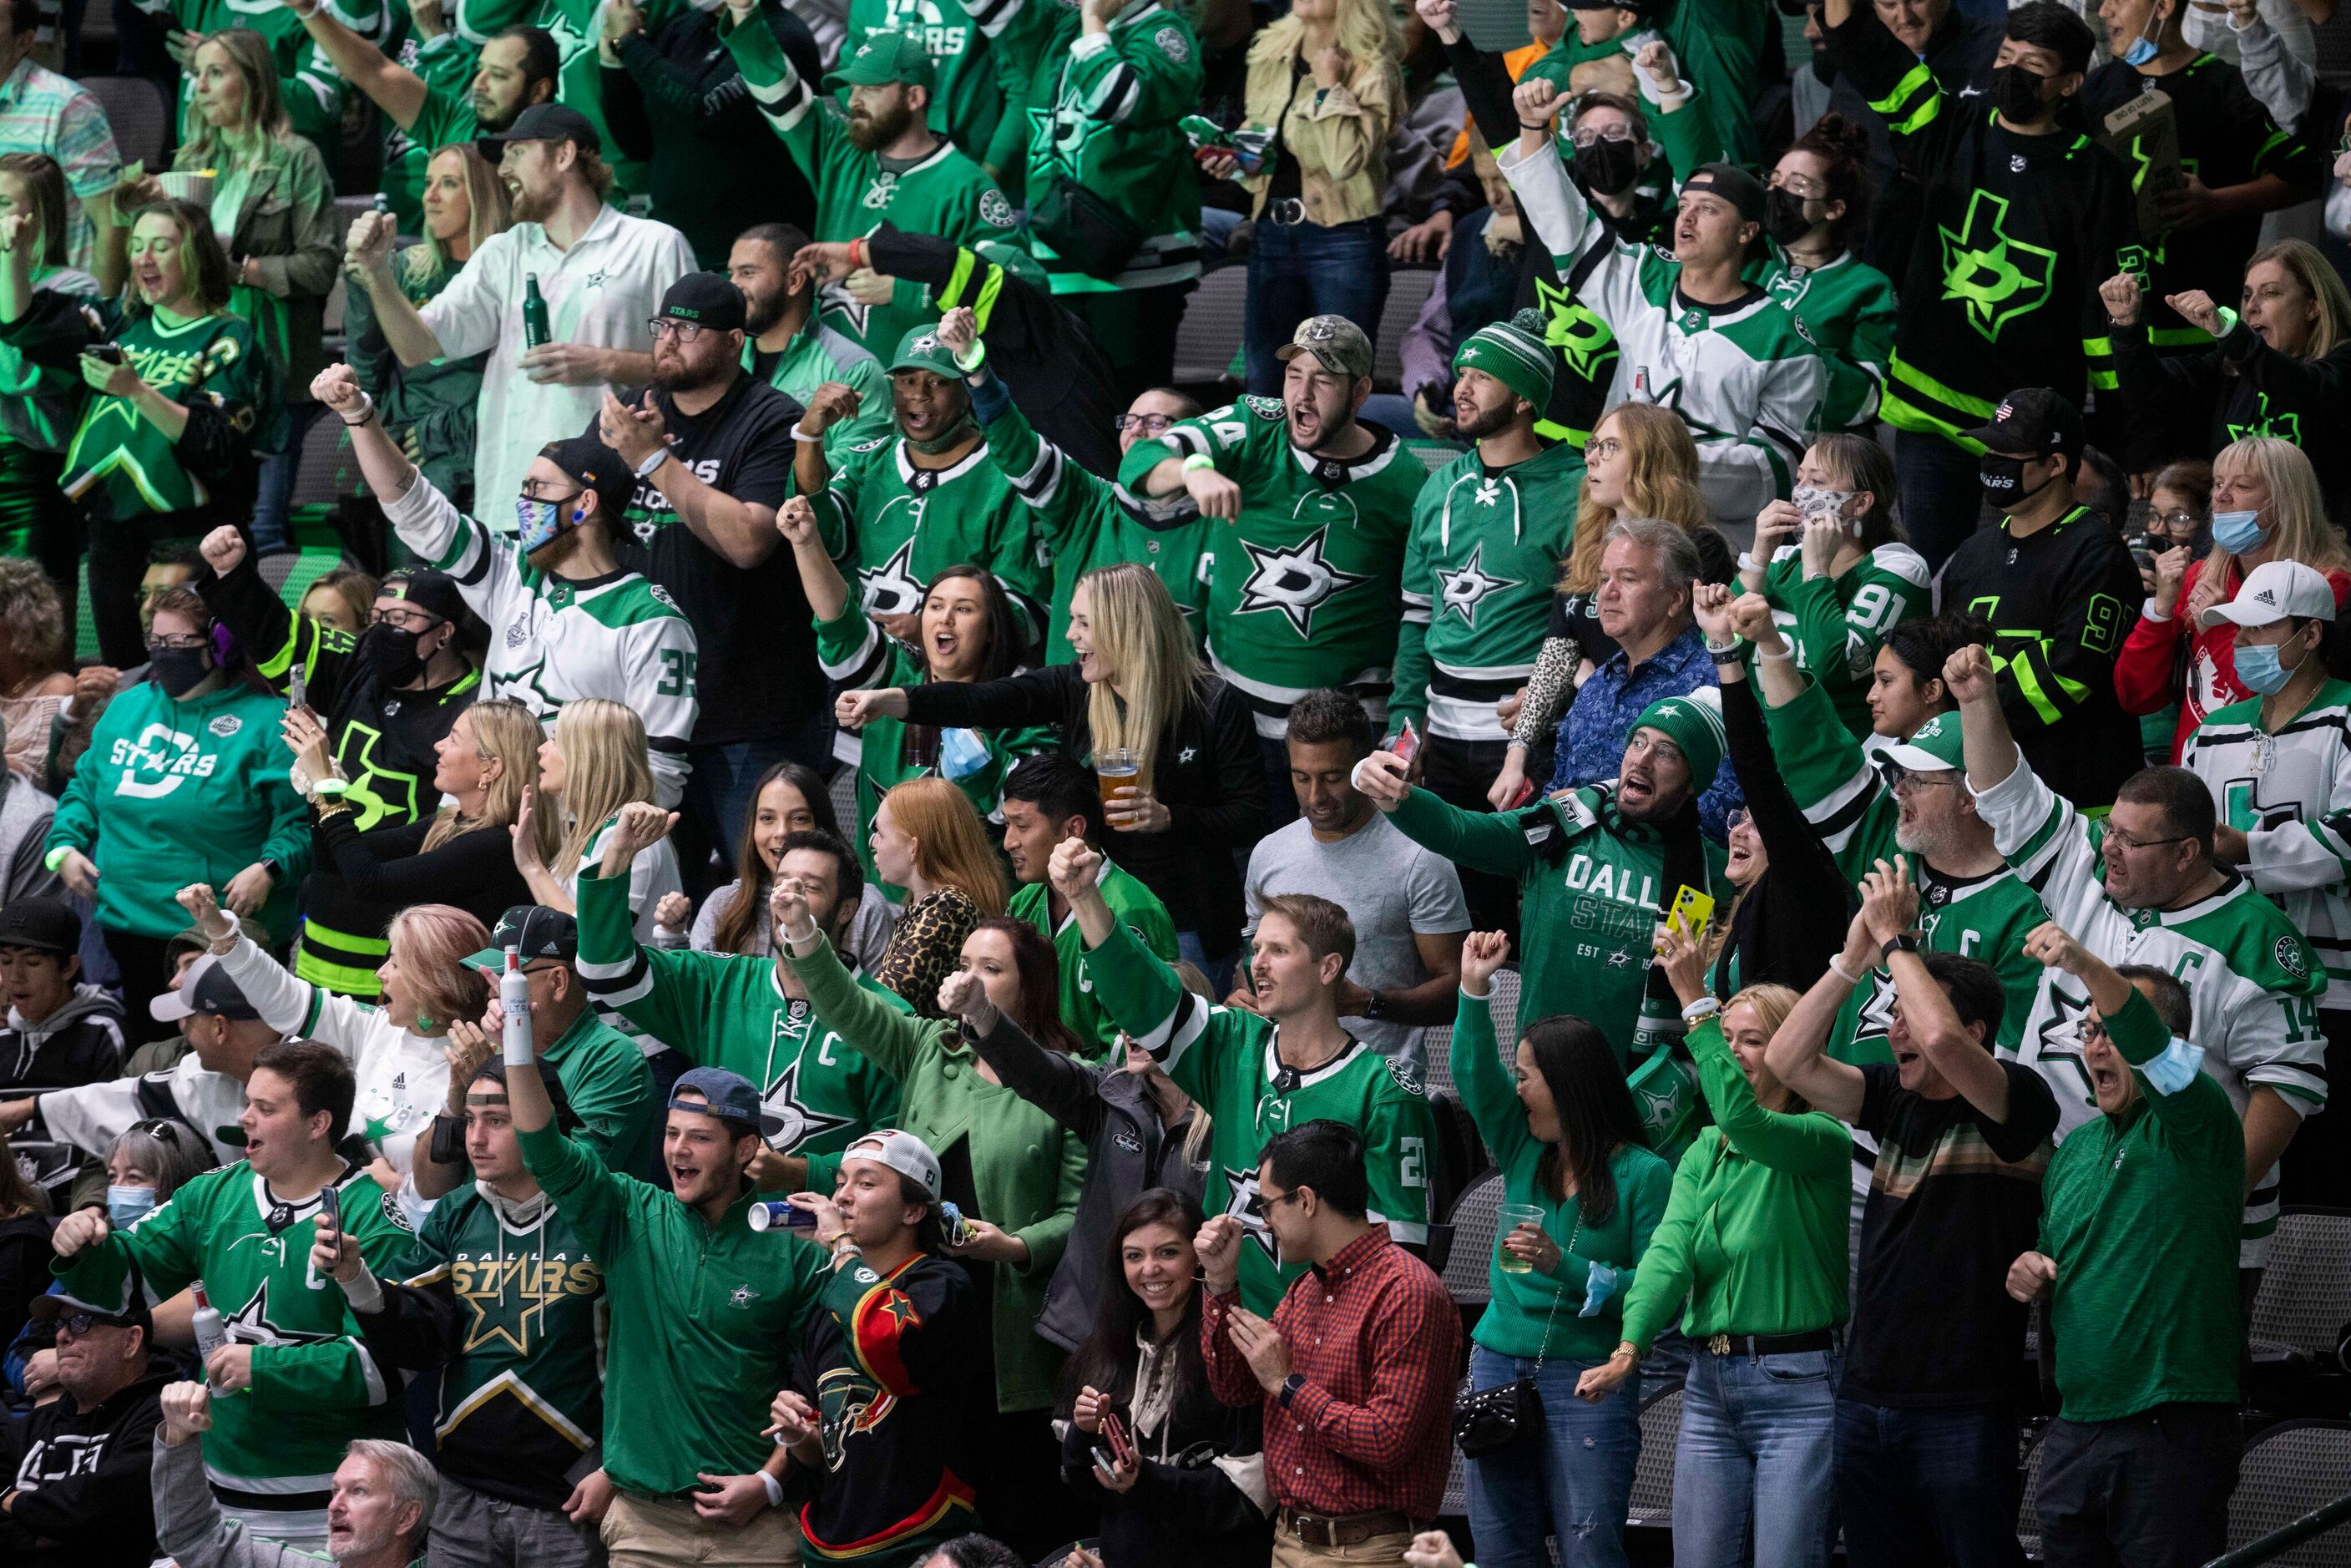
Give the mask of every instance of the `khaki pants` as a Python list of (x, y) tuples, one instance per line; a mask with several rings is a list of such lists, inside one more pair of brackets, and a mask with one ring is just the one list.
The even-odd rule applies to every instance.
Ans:
[(1410, 1531), (1376, 1535), (1353, 1545), (1335, 1547), (1306, 1542), (1287, 1524), (1277, 1524), (1271, 1556), (1271, 1568), (1311, 1568), (1319, 1564), (1402, 1564), (1405, 1551), (1414, 1538)]
[(800, 1561), (800, 1538), (794, 1514), (788, 1509), (768, 1509), (739, 1530), (703, 1522), (689, 1501), (645, 1498), (616, 1493), (601, 1528), (611, 1568), (788, 1568)]

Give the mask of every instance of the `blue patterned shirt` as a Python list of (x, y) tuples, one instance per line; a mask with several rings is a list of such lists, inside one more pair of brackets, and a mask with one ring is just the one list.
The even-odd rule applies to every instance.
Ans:
[[(1614, 779), (1619, 775), (1625, 747), (1638, 716), (1657, 700), (1719, 685), (1715, 666), (1694, 623), (1635, 670), (1622, 648), (1595, 668), (1593, 675), (1582, 685), (1560, 727), (1552, 777), (1546, 789), (1552, 789)], [(1719, 842), (1727, 837), (1727, 813), (1744, 801), (1727, 754), (1711, 784), (1700, 796), (1698, 805), (1703, 832)]]
[(70, 79), (43, 68), (27, 57), (0, 82), (0, 153), (43, 153), (59, 163), (72, 196), (67, 215), (68, 266), (87, 272), (93, 267), (95, 233), (79, 200), (110, 191), (118, 177), (120, 159), (104, 111), (94, 96)]

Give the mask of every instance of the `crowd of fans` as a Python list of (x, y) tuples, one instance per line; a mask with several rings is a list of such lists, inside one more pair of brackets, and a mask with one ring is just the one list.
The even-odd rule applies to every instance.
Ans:
[[(2221, 1552), (2245, 1435), (2247, 1326), (2284, 1207), (2351, 1205), (2351, 1117), (2327, 1102), (2351, 1047), (2351, 121), (2315, 56), (2334, 0), (1531, 0), (1504, 37), (1447, 0), (583, 0), (116, 4), (113, 65), (172, 105), (167, 166), (126, 160), (83, 74), (98, 51), (81, 5), (0, 0), (0, 1555), (26, 1568), (708, 1566), (824, 1561), (905, 1568), (1621, 1564), (1646, 1403), (1678, 1387), (1671, 1549), (1687, 1568), (2020, 1564), (2021, 1431), (2036, 1430), (2038, 1548), (2060, 1565), (2199, 1565)], [(1176, 384), (1186, 306), (1224, 268), (1246, 304), (1217, 374)], [(1426, 301), (1383, 357), (1392, 282), (1416, 271)], [(301, 468), (333, 458), (349, 493), (305, 507)]]

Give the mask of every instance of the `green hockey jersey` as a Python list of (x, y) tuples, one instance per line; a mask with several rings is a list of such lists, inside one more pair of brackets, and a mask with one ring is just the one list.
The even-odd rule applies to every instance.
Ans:
[[(244, 435), (266, 432), (277, 416), (277, 374), (246, 321), (227, 312), (168, 325), (155, 310), (125, 311), (116, 301), (91, 301), (128, 362), (148, 386), (176, 403), (206, 402)], [(168, 439), (128, 399), (93, 392), (85, 405), (58, 483), (68, 496), (108, 517), (129, 519), (143, 512), (173, 513), (204, 506), (212, 497), (204, 481), (183, 466), (175, 442)]]
[[(1196, 38), (1181, 13), (1150, 0), (1126, 5), (1102, 34), (1084, 34), (1075, 8), (1029, 0), (1023, 16), (1042, 19), (1044, 30), (1016, 28), (1005, 35), (1008, 51), (1028, 62), (1026, 180), (1031, 215), (1030, 244), (1056, 294), (1156, 287), (1198, 277), (1199, 182), (1181, 172), (1191, 153), (1179, 120), (1198, 110), (1203, 95), (1202, 56)], [(1070, 182), (1118, 211), (1143, 236), (1135, 251), (1112, 277), (1093, 276), (1057, 252), (1036, 211), (1055, 182)]]
[[(754, 16), (754, 25), (737, 26), (723, 17), (718, 26), (753, 98), (817, 193), (814, 239), (822, 244), (863, 237), (886, 218), (903, 230), (936, 235), (960, 245), (1008, 237), (1016, 224), (1011, 205), (986, 172), (950, 141), (907, 166), (857, 147), (849, 140), (845, 110), (801, 80), (764, 20)], [(852, 298), (841, 284), (824, 285), (819, 307), (831, 324), (876, 356), (893, 356), (905, 331), (939, 317), (927, 287), (900, 278), (888, 303), (870, 307)], [(855, 50), (865, 30), (852, 26), (847, 50)], [(977, 47), (977, 31), (956, 26), (953, 32), (969, 32)]]
[[(898, 718), (871, 718), (858, 734), (858, 821), (870, 825), (887, 790), (908, 779), (935, 774), (947, 779), (964, 792), (982, 819), (1000, 833), (1002, 781), (1021, 757), (1059, 748), (1059, 736), (1049, 726), (1008, 729), (963, 729), (941, 734), (938, 761), (925, 766), (908, 758), (907, 726)], [(927, 680), (926, 668), (917, 652), (885, 635), (874, 622), (852, 602), (836, 620), (817, 622), (819, 666), (840, 690), (912, 686)], [(880, 881), (873, 865), (869, 835), (860, 833), (857, 848), (867, 876), (894, 904), (904, 901), (904, 889)], [(977, 745), (949, 746), (949, 737)]]
[(1427, 479), (1416, 504), (1401, 586), (1406, 613), (1399, 632), (1389, 716), (1391, 733), (1411, 717), (1429, 734), (1467, 741), (1508, 741), (1509, 734), (1496, 718), (1496, 705), (1529, 681), (1549, 627), (1556, 587), (1573, 537), (1584, 465), (1580, 449), (1562, 442), (1516, 465), (1489, 469), (1474, 449)]
[(848, 0), (841, 58), (846, 62), (875, 32), (895, 32), (914, 36), (932, 58), (935, 76), (929, 129), (950, 139), (974, 164), (1007, 173), (1018, 167), (1026, 131), (1022, 103), (1028, 62), (997, 47), (995, 40), (1019, 26), (1027, 0)]
[(1776, 245), (1756, 281), (1802, 320), (1827, 365), (1828, 383), (1820, 418), (1823, 429), (1869, 432), (1874, 428), (1892, 350), (1897, 309), (1892, 280), (1849, 251), (1815, 268), (1793, 264)]
[(1873, 723), (1866, 701), (1877, 646), (1886, 632), (1901, 621), (1932, 613), (1931, 571), (1926, 560), (1906, 543), (1891, 542), (1871, 551), (1840, 576), (1806, 577), (1798, 546), (1782, 546), (1765, 571), (1763, 592), (1782, 633), (1794, 647), (1798, 665), (1827, 692), (1844, 726), (1857, 738), (1871, 735)]
[[(172, 28), (207, 35), (228, 28), (256, 32), (267, 45), (277, 69), (280, 98), (293, 130), (319, 146), (324, 154), (340, 146), (348, 86), (333, 64), (317, 50), (294, 9), (266, 0), (133, 0), (140, 9)], [(327, 5), (334, 18), (369, 42), (383, 47), (405, 21), (404, 8), (378, 0), (340, 0)], [(179, 113), (183, 142), (193, 136), (196, 111), (188, 87), (193, 78), (182, 72)]]
[[(1054, 944), (1058, 964), (1061, 1018), (1098, 1054), (1110, 1058), (1117, 1047), (1120, 1027), (1095, 995), (1082, 938), (1073, 915), (1065, 912), (1058, 927), (1050, 924), (1050, 897), (1048, 883), (1037, 883), (1019, 887), (1010, 901), (1008, 915), (1033, 925)], [(1172, 966), (1179, 953), (1173, 922), (1163, 904), (1144, 884), (1105, 857), (1096, 882), (1114, 916), (1153, 956)]]
[(1047, 664), (1069, 663), (1075, 656), (1066, 636), (1074, 587), (1088, 571), (1123, 561), (1141, 561), (1157, 574), (1198, 641), (1204, 635), (1207, 600), (1207, 570), (1213, 523), (1201, 517), (1187, 495), (1146, 502), (1072, 461), (1059, 445), (1040, 436), (1006, 393), (1000, 411), (983, 423), (989, 456), (1033, 515), (1037, 533), (1051, 560), (1051, 601), (1044, 640)]
[[(249, 1164), (240, 1163), (195, 1176), (134, 1225), (54, 1266), (72, 1294), (94, 1302), (127, 1301), (129, 1291), (141, 1288), (152, 1306), (201, 1280), (231, 1343), (253, 1346), (250, 1389), (213, 1398), (213, 1426), (201, 1437), (208, 1476), (225, 1511), (260, 1536), (323, 1536), (333, 1474), (352, 1437), (403, 1438), (399, 1375), (364, 1346), (340, 1289), (309, 1265), (319, 1195), (294, 1203), (280, 1199)], [(413, 1239), (395, 1199), (355, 1166), (336, 1180), (343, 1228), (372, 1270), (391, 1272)]]
[[(2327, 982), (2291, 919), (2233, 872), (2211, 896), (2177, 910), (2127, 909), (2107, 896), (2100, 870), (2105, 822), (2089, 820), (2053, 792), (2021, 758), (2011, 776), (1976, 797), (2001, 852), (2071, 935), (2112, 963), (2149, 964), (2173, 973), (2189, 991), (2194, 1013), (2187, 1037), (2203, 1050), (2202, 1070), (2219, 1082), (2241, 1116), (2253, 1088), (2267, 1087), (2305, 1115), (2326, 1103), (2325, 1045), (2317, 1016)], [(2078, 1037), (2088, 999), (2080, 981), (2053, 968), (2045, 973), (2016, 1054), (2049, 1081), (2060, 1106), (2060, 1140), (2098, 1117)], [(2262, 1172), (2247, 1201), (2241, 1264), (2248, 1269), (2264, 1266), (2278, 1212), (2278, 1173)]]
[(1121, 924), (1087, 958), (1104, 1009), (1213, 1118), (1210, 1152), (1214, 1166), (1204, 1207), (1237, 1218), (1248, 1231), (1239, 1266), (1239, 1290), (1249, 1311), (1270, 1318), (1288, 1285), (1306, 1265), (1279, 1260), (1259, 1194), (1259, 1153), (1270, 1137), (1314, 1119), (1338, 1120), (1363, 1138), (1372, 1218), (1384, 1219), (1395, 1240), (1415, 1246), (1426, 1243), (1430, 1218), (1430, 1160), (1436, 1156), (1435, 1126), (1421, 1085), (1408, 1066), (1355, 1041), (1329, 1062), (1301, 1074), (1284, 1066), (1278, 1053), (1278, 1026), (1270, 1019), (1196, 998)]
[(921, 610), (930, 579), (950, 566), (970, 563), (990, 570), (1011, 596), (1025, 640), (1032, 646), (1041, 639), (1051, 586), (1047, 555), (1027, 507), (1017, 498), (982, 443), (949, 467), (930, 470), (913, 464), (904, 439), (894, 436), (853, 446), (834, 470), (827, 491), (812, 498), (828, 545), (836, 559), (851, 558), (862, 610), (875, 616), (908, 615)]
[[(677, 1049), (696, 1065), (727, 1068), (760, 1088), (765, 1108), (784, 1123), (769, 1145), (785, 1154), (837, 1153), (863, 1133), (896, 1124), (899, 1086), (830, 1030), (820, 1030), (806, 1001), (784, 997), (769, 957), (641, 946), (634, 938), (625, 875), (605, 878), (584, 867), (578, 882), (579, 973), (589, 996)], [(901, 999), (861, 975), (859, 981), (893, 1006), (908, 1011)]]
[(539, 1509), (559, 1509), (572, 1489), (568, 1475), (601, 1445), (604, 1424), (602, 1391), (606, 1316), (602, 1271), (583, 1236), (543, 1193), (521, 1203), (509, 1202), (475, 1182), (439, 1199), (392, 1280), (406, 1289), (385, 1291), (381, 1311), (354, 1313), (364, 1342), (398, 1367), (439, 1372), (439, 1397), (434, 1421), (436, 1469), (492, 1498)]
[(2221, 823), (2246, 833), (2248, 857), (2241, 869), (2259, 891), (2277, 901), (2316, 955), (2327, 980), (2323, 1005), (2333, 1011), (2351, 1008), (2351, 683), (2325, 681), (2307, 704), (2272, 734), (2261, 726), (2261, 699), (2255, 696), (2209, 714), (2189, 737), (2179, 762), (2202, 779), (2216, 800)]
[(837, 467), (854, 445), (889, 436), (893, 432), (893, 396), (889, 379), (879, 360), (854, 340), (825, 323), (820, 312), (812, 311), (801, 328), (775, 356), (762, 355), (755, 341), (747, 338), (741, 364), (747, 372), (759, 376), (806, 409), (818, 387), (838, 382), (859, 392), (860, 402), (854, 416), (836, 421), (824, 431), (824, 449), (829, 463)]
[(474, 140), (479, 129), (470, 92), (480, 49), (451, 31), (422, 43), (402, 63), (416, 74), (427, 90), (414, 120), (405, 131), (387, 122), (385, 129), (384, 164), (377, 189), (391, 206), (400, 234), (423, 234), (422, 199), (432, 155), (444, 146)]
[(1120, 482), (1138, 495), (1150, 470), (1167, 459), (1205, 455), (1243, 490), (1240, 517), (1213, 529), (1207, 647), (1214, 670), (1249, 699), (1259, 736), (1279, 740), (1286, 732), (1287, 712), (1309, 689), (1349, 688), (1365, 702), (1376, 723), (1384, 719), (1397, 646), (1402, 570), (1414, 506), (1427, 473), (1391, 432), (1366, 424), (1376, 439), (1369, 453), (1353, 461), (1320, 458), (1291, 444), (1281, 400), (1253, 395), (1171, 427), (1164, 435), (1136, 444), (1121, 463)]

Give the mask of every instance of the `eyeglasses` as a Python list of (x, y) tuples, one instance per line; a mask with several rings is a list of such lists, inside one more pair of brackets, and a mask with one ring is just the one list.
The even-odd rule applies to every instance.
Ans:
[(1826, 199), (1826, 189), (1823, 183), (1808, 175), (1775, 173), (1771, 183), (1772, 187), (1782, 189), (1804, 201)]
[(1897, 795), (1909, 793), (1917, 789), (1939, 787), (1955, 787), (1960, 782), (1957, 770), (1930, 772), (1896, 768), (1892, 771), (1891, 787)]
[(1270, 1210), (1282, 1204), (1296, 1201), (1301, 1196), (1300, 1190), (1294, 1189), (1288, 1192), (1277, 1194), (1268, 1194), (1260, 1187), (1260, 1200), (1263, 1207)]
[(128, 1326), (84, 1311), (60, 1316), (55, 1320), (57, 1335), (77, 1338), (85, 1337), (97, 1328), (113, 1328)]
[(2188, 841), (2190, 835), (2182, 835), (2156, 839), (2138, 839), (2119, 829), (2109, 826), (2105, 835), (2105, 841), (2126, 852), (2131, 851)]
[(169, 634), (149, 633), (144, 645), (152, 652), (170, 650), (177, 651), (204, 648), (210, 645), (210, 637), (204, 634)]
[(696, 323), (682, 321), (664, 317), (648, 319), (646, 325), (651, 335), (657, 340), (664, 337), (674, 336), (680, 343), (689, 345), (695, 342), (705, 330), (716, 330)]
[(440, 618), (422, 611), (404, 607), (393, 610), (377, 609), (371, 612), (369, 625), (391, 625), (403, 631), (420, 632), (428, 631), (439, 623)]
[(1114, 421), (1116, 428), (1123, 434), (1132, 430), (1146, 435), (1155, 435), (1165, 432), (1176, 422), (1174, 416), (1162, 413), (1121, 413)]
[(1588, 148), (1598, 142), (1622, 143), (1634, 141), (1631, 127), (1619, 125), (1602, 130), (1595, 128), (1583, 128), (1571, 131), (1570, 138), (1572, 144), (1580, 149)]
[(180, 1123), (169, 1119), (154, 1118), (134, 1123), (128, 1131), (154, 1137), (175, 1149), (179, 1148), (188, 1130)]
[(1583, 450), (1587, 461), (1612, 460), (1624, 452), (1624, 444), (1619, 438), (1592, 438), (1585, 443)]
[(1747, 826), (1750, 820), (1750, 815), (1747, 808), (1742, 806), (1731, 809), (1725, 816), (1726, 831), (1738, 830)]
[(585, 494), (585, 487), (559, 493), (549, 493), (544, 481), (526, 479), (520, 487), (520, 495), (524, 499), (538, 503), (561, 503)]
[(2149, 520), (2173, 529), (2193, 529), (2200, 525), (2201, 519), (2194, 513), (2183, 508), (2153, 515)]

